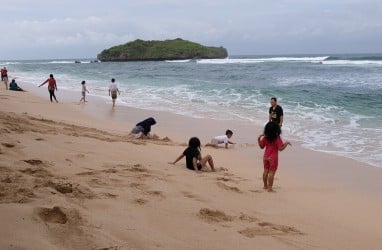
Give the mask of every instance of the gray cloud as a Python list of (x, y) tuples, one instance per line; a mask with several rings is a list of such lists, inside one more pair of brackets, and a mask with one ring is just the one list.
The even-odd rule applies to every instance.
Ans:
[(152, 0), (130, 1), (117, 0), (111, 1), (76, 1), (72, 0), (62, 1), (37, 0), (32, 2), (25, 0), (3, 0), (1, 10), (3, 14), (0, 20), (5, 35), (1, 40), (1, 59), (62, 58), (95, 57), (102, 49), (138, 38), (147, 39), (163, 39), (180, 37), (209, 45), (226, 46), (232, 54), (273, 54), (320, 53), (381, 52), (382, 33), (378, 31), (382, 29), (382, 2), (373, 0), (340, 0), (336, 1), (290, 0), (258, 1), (241, 0), (237, 1), (220, 0), (200, 1)]

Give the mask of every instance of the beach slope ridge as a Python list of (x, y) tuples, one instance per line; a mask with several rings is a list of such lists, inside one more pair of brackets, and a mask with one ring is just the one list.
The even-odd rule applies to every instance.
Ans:
[(105, 61), (149, 61), (172, 60), (197, 59), (213, 59), (226, 58), (228, 55), (227, 49), (223, 47), (209, 47), (193, 42), (177, 38), (178, 39), (160, 41), (154, 40), (150, 41), (146, 41), (138, 39), (134, 41), (121, 45), (115, 46), (104, 50), (97, 56), (98, 60)]

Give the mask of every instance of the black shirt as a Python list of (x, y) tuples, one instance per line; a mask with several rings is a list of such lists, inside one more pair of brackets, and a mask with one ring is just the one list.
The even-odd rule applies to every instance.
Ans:
[(193, 158), (196, 158), (198, 160), (200, 153), (200, 151), (196, 148), (192, 148), (188, 147), (183, 153), (183, 154), (186, 158), (186, 164), (187, 168), (191, 170), (195, 170), (194, 167), (193, 162)]
[(140, 126), (143, 127), (144, 131), (143, 130), (144, 135), (146, 135), (147, 137), (147, 135), (151, 130), (151, 126), (155, 125), (156, 123), (155, 119), (151, 117), (147, 119), (136, 124), (136, 126)]
[(280, 124), (280, 117), (283, 116), (283, 110), (281, 106), (277, 105), (274, 110), (273, 107), (270, 107), (269, 112), (271, 120), (272, 121), (278, 123), (276, 124)]

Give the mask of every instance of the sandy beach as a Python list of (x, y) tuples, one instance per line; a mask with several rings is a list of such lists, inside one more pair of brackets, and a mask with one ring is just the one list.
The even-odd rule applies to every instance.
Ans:
[[(262, 129), (245, 124), (225, 123), (212, 120), (191, 118), (163, 112), (154, 112), (117, 106), (114, 110), (102, 100), (91, 99), (86, 105), (77, 105), (77, 99), (60, 99), (60, 91), (57, 96), (61, 103), (51, 104), (47, 98), (36, 93), (6, 91), (1, 88), (0, 95), (0, 249), (382, 249), (380, 213), (382, 209), (382, 170), (350, 159), (304, 149), (296, 143), (280, 154), (280, 165), (275, 182), (275, 193), (265, 192), (262, 188), (262, 152), (254, 142)], [(228, 126), (235, 131), (234, 140), (239, 143), (229, 150), (208, 148), (202, 148), (202, 154), (212, 154), (217, 165), (228, 169), (228, 171), (198, 174), (186, 169), (184, 160), (175, 166), (167, 164), (183, 152), (188, 138), (195, 135), (199, 136), (204, 144), (219, 131), (224, 131)], [(127, 135), (135, 123), (148, 116), (153, 116), (160, 122), (152, 129), (160, 138), (155, 140), (127, 139)], [(46, 89), (40, 89), (46, 95)]]

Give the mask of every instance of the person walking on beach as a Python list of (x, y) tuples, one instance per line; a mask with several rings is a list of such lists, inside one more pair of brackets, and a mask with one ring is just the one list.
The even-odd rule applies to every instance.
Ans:
[(5, 85), (7, 91), (8, 89), (8, 75), (6, 67), (5, 66), (2, 70), (1, 68), (1, 82), (2, 80)]
[(277, 103), (277, 99), (276, 97), (272, 97), (270, 101), (271, 106), (269, 110), (269, 121), (275, 122), (277, 124), (281, 127), (282, 127), (283, 121), (283, 116), (284, 116), (282, 107)]
[(115, 79), (113, 79), (115, 78), (111, 79), (111, 83), (109, 87), (109, 96), (111, 96), (112, 97), (113, 107), (115, 107), (115, 102), (117, 98), (117, 92), (119, 96), (120, 94), (117, 84), (115, 83)]
[(82, 98), (80, 100), (80, 104), (83, 100), (84, 103), (87, 102), (86, 99), (86, 92), (89, 93), (89, 92), (86, 87), (86, 81), (82, 81), (81, 83), (82, 87)]
[(54, 78), (53, 74), (50, 74), (50, 77), (48, 79), (38, 86), (39, 87), (43, 86), (44, 84), (48, 83), (48, 89), (50, 96), (50, 101), (53, 102), (53, 97), (57, 104), (58, 102), (54, 93), (57, 89), (56, 80)]
[(263, 158), (264, 170), (263, 175), (264, 189), (266, 189), (270, 192), (273, 192), (273, 187), (274, 177), (276, 172), (278, 168), (278, 151), (283, 151), (289, 144), (291, 147), (291, 143), (287, 141), (284, 143), (280, 137), (281, 131), (281, 127), (276, 123), (271, 121), (266, 124), (264, 129), (264, 133), (258, 136), (258, 144), (260, 148), (265, 150)]

